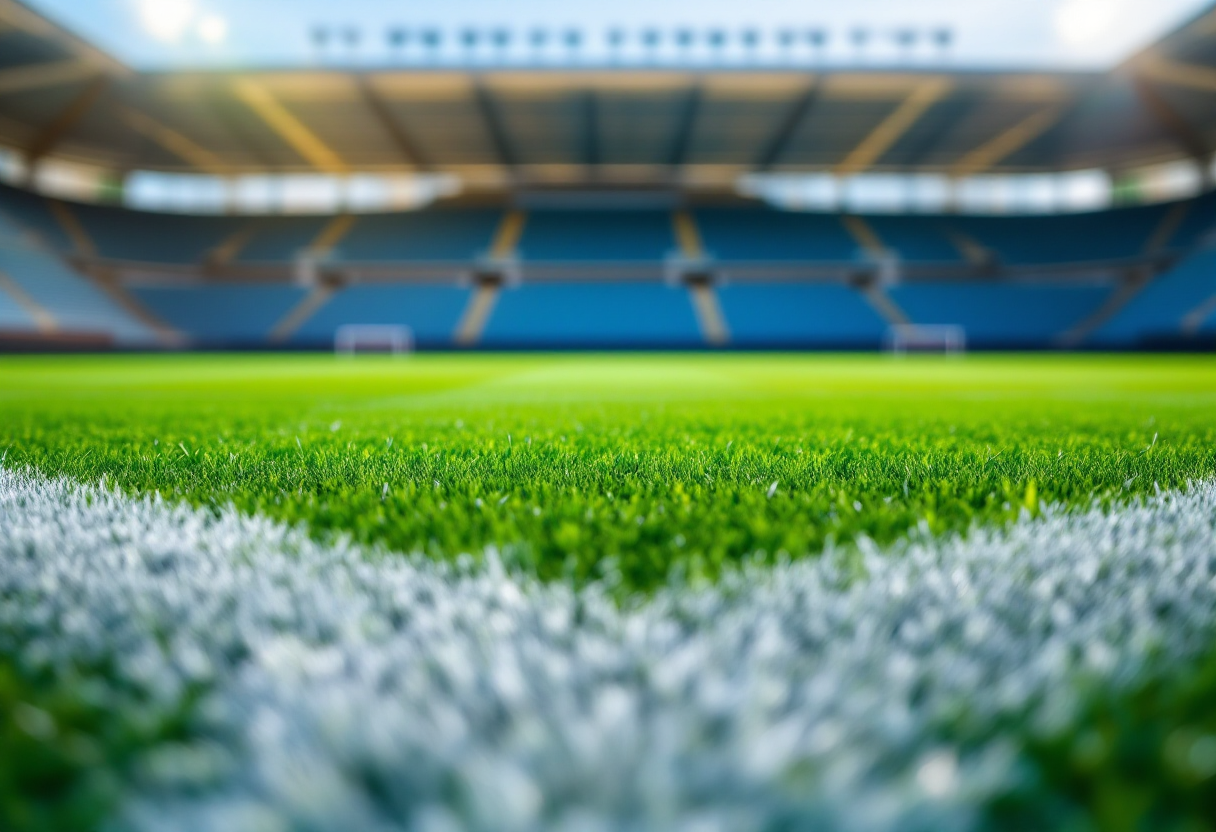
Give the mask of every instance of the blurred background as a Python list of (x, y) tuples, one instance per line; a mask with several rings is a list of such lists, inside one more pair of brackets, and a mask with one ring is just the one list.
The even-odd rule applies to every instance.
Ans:
[(1022, 0), (827, 3), (621, 2), (583, 11), (547, 0), (459, 0), (428, 9), (382, 0), (261, 0), (0, 0), (0, 349), (284, 349), (406, 351), (414, 349), (1209, 349), (1216, 340), (1216, 168), (1216, 12), (1205, 0)]

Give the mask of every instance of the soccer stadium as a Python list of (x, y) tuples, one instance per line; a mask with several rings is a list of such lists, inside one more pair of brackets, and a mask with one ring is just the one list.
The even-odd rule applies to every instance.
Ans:
[(1216, 6), (1198, 0), (1048, 0), (926, 3), (924, 15), (883, 0), (853, 4), (620, 4), (612, 20), (540, 0), (461, 0), (430, 10), (380, 1), (0, 0), (0, 830), (51, 832), (559, 832), (990, 832), (1216, 832)]

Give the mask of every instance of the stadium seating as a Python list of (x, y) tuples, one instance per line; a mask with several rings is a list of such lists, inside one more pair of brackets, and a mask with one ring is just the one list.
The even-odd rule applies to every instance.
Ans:
[(1015, 217), (951, 217), (948, 224), (995, 254), (1000, 262), (1008, 265), (1052, 264), (1130, 260), (1143, 254), (1155, 231), (1166, 215), (1169, 206), (1150, 206), (1074, 215)]
[[(849, 271), (873, 259), (878, 246), (893, 253), (913, 271), (889, 295), (915, 324), (960, 324), (974, 347), (1045, 347), (1100, 308), (1128, 267), (1152, 257), (1187, 255), (1172, 270), (1153, 281), (1084, 343), (1127, 348), (1151, 339), (1182, 338), (1184, 317), (1192, 331), (1216, 324), (1193, 320), (1216, 291), (1216, 254), (1193, 248), (1216, 244), (1216, 193), (1186, 202), (1064, 216), (873, 215), (855, 218), (832, 214), (792, 213), (759, 207), (700, 207), (690, 212), (707, 254), (719, 263), (728, 282), (718, 293), (731, 344), (744, 347), (872, 347), (880, 344), (889, 324), (860, 293), (839, 282), (757, 282), (751, 267), (777, 267), (792, 278), (803, 265)], [(149, 283), (137, 272), (131, 294), (154, 315), (202, 345), (259, 345), (308, 292), (284, 282), (300, 253), (313, 247), (332, 264), (375, 265), (391, 277), (394, 264), (438, 267), (433, 283), (359, 283), (337, 292), (295, 322), (288, 344), (327, 347), (342, 324), (400, 324), (410, 326), (422, 346), (449, 346), (471, 294), (461, 280), (494, 246), (506, 209), (453, 207), (361, 216), (193, 217), (78, 204), (62, 206), (26, 191), (0, 186), (0, 269), (65, 329), (107, 333), (131, 343), (150, 337), (149, 329), (61, 259), (95, 252), (116, 265), (196, 267), (231, 240), (234, 275), (179, 284)], [(658, 282), (665, 260), (678, 249), (671, 211), (650, 209), (564, 210), (547, 207), (528, 210), (515, 249), (522, 265), (523, 285), (504, 289), (488, 315), (480, 344), (492, 347), (695, 347), (704, 343), (688, 292)], [(37, 323), (25, 302), (0, 295), (0, 328), (34, 327)], [(639, 277), (637, 265), (653, 269), (652, 281), (575, 281), (574, 269), (623, 267), (622, 277)], [(1087, 268), (1106, 267), (1106, 283), (1049, 282), (1044, 275), (1056, 267)], [(1023, 273), (957, 279), (979, 251), (991, 253), (995, 265)], [(279, 269), (276, 283), (239, 283), (247, 266)]]
[(255, 223), (255, 233), (241, 249), (234, 262), (246, 264), (276, 263), (280, 264), (293, 262), (308, 249), (330, 222), (332, 218), (311, 216), (259, 218)]
[(127, 210), (115, 208), (73, 204), (71, 210), (102, 258), (114, 260), (164, 264), (196, 264), (249, 221), (230, 217), (189, 216)]
[(906, 284), (890, 290), (891, 299), (917, 324), (942, 324), (963, 326), (969, 346), (1012, 348), (1046, 346), (1099, 307), (1112, 291), (1110, 287), (1098, 285), (1054, 285), (1043, 283), (984, 282), (978, 283), (941, 282)]
[(338, 259), (350, 262), (470, 262), (490, 250), (493, 234), (503, 215), (501, 210), (473, 210), (435, 209), (431, 211), (360, 216), (337, 246)]
[(826, 283), (729, 284), (719, 289), (719, 301), (734, 345), (749, 347), (807, 347), (874, 348), (879, 347), (888, 325), (859, 293), (843, 285)]
[(71, 241), (54, 215), (46, 198), (23, 190), (0, 185), (0, 216), (7, 215), (8, 219), (22, 230), (34, 234), (38, 242), (54, 250), (67, 252), (73, 248)]
[(156, 316), (177, 330), (188, 335), (197, 346), (256, 346), (264, 344), (271, 328), (306, 295), (305, 289), (284, 285), (259, 285), (210, 284), (183, 286), (149, 286), (132, 288), (131, 293)]
[(800, 213), (784, 213), (762, 208), (710, 208), (695, 210), (694, 215), (708, 253), (722, 262), (851, 262), (865, 258), (860, 247), (835, 215)]
[(150, 341), (153, 335), (145, 325), (133, 317), (87, 279), (73, 271), (58, 257), (46, 251), (13, 223), (0, 218), (0, 271), (33, 303), (46, 312), (57, 329), (66, 332), (108, 336), (123, 344), (136, 344)]
[(9, 331), (26, 331), (35, 329), (35, 322), (18, 303), (5, 292), (0, 285), (0, 332)]
[(677, 248), (673, 234), (671, 214), (665, 211), (558, 211), (530, 211), (519, 246), (520, 257), (526, 261), (549, 262), (619, 262), (623, 261), (660, 262)]
[(418, 344), (425, 346), (448, 346), (467, 301), (471, 290), (453, 285), (356, 285), (338, 292), (303, 324), (291, 340), (298, 346), (330, 347), (333, 343), (336, 330), (346, 324), (401, 325), (410, 327)]
[(949, 218), (909, 216), (874, 216), (864, 218), (883, 245), (901, 260), (916, 263), (958, 264), (965, 261), (958, 247), (950, 238)]
[[(1216, 295), (1216, 247), (1203, 250), (1187, 258), (1149, 284), (1092, 336), (1091, 340), (1093, 344), (1117, 347), (1130, 347), (1146, 340), (1179, 338), (1182, 334), (1183, 321), (1188, 314)], [(1200, 330), (1213, 328), (1210, 316), (1206, 322), (1200, 321)]]
[(485, 331), (482, 343), (494, 347), (672, 347), (701, 345), (702, 339), (687, 291), (679, 287), (669, 287), (661, 283), (619, 282), (529, 284), (503, 290)]

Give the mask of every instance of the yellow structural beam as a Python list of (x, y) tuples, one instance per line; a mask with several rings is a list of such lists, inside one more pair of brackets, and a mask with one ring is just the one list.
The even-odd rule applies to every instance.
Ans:
[(870, 256), (877, 258), (887, 256), (888, 249), (872, 226), (861, 217), (854, 215), (844, 215), (841, 220), (852, 237)]
[(522, 211), (515, 210), (509, 212), (505, 215), (496, 232), (490, 252), (490, 258), (497, 260), (506, 259), (514, 255), (525, 226), (527, 215)]
[(71, 241), (76, 254), (88, 258), (93, 259), (97, 257), (97, 250), (93, 241), (75, 214), (67, 204), (55, 199), (47, 199), (47, 203), (61, 228)]
[(1057, 104), (1053, 104), (1033, 113), (963, 156), (951, 169), (952, 176), (959, 177), (974, 175), (987, 170), (1040, 136), (1054, 125), (1064, 113), (1064, 106)]
[(4, 272), (0, 270), (0, 292), (10, 296), (16, 304), (26, 312), (34, 322), (37, 329), (43, 333), (54, 333), (58, 328), (57, 322), (48, 310), (31, 297), (21, 286)]
[(349, 232), (356, 223), (357, 217), (350, 214), (343, 214), (335, 217), (324, 226), (308, 247), (308, 251), (311, 256), (318, 258), (323, 257), (333, 250)]
[(1216, 69), (1209, 67), (1175, 62), (1159, 58), (1153, 58), (1140, 61), (1138, 67), (1142, 74), (1158, 81), (1208, 92), (1216, 92)]
[(693, 260), (700, 260), (705, 258), (705, 250), (700, 232), (692, 215), (686, 211), (678, 211), (673, 214), (673, 227), (681, 252), (686, 259)]
[(346, 174), (350, 169), (343, 159), (279, 102), (265, 86), (253, 80), (243, 79), (234, 84), (235, 94), (302, 157), (321, 172), (332, 174)]
[(124, 119), (129, 126), (188, 163), (197, 170), (208, 173), (222, 175), (230, 172), (228, 165), (216, 154), (200, 145), (183, 134), (164, 125), (152, 118), (140, 112), (128, 109), (123, 112)]
[(95, 63), (76, 59), (63, 60), (18, 66), (0, 70), (0, 94), (19, 92), (78, 82), (96, 77), (100, 69)]
[(891, 113), (862, 140), (834, 170), (839, 175), (850, 175), (860, 173), (869, 168), (921, 118), (925, 112), (947, 94), (953, 85), (947, 78), (933, 78), (918, 84)]

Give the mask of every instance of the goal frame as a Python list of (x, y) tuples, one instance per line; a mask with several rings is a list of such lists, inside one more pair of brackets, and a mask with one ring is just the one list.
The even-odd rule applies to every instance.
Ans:
[(397, 356), (406, 356), (415, 351), (415, 340), (412, 328), (404, 325), (368, 324), (346, 324), (337, 328), (334, 335), (334, 351), (337, 356), (352, 357), (362, 352), (372, 352)]
[(897, 356), (904, 356), (912, 352), (919, 354), (938, 353), (950, 356), (960, 356), (966, 353), (966, 331), (961, 325), (945, 324), (924, 325), (910, 324), (899, 324), (891, 327), (888, 331), (886, 340), (887, 352)]

